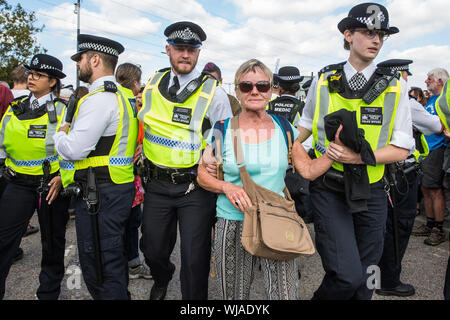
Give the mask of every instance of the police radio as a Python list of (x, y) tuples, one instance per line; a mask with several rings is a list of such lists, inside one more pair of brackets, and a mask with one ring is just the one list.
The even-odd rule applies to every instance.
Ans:
[(57, 116), (56, 109), (53, 101), (47, 101), (46, 104), (47, 111), (50, 123), (55, 123), (58, 121)]
[(384, 77), (380, 77), (371, 87), (364, 95), (362, 98), (363, 101), (369, 105), (379, 96), (386, 90), (389, 85), (390, 81), (395, 77), (393, 75), (389, 80)]
[(65, 122), (70, 123), (72, 122), (76, 109), (78, 102), (79, 99), (77, 98), (75, 94), (72, 94), (69, 99), (66, 111), (66, 117)]

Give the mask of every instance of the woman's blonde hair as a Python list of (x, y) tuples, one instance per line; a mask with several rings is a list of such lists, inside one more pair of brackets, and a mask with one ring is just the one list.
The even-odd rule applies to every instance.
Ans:
[(263, 63), (260, 61), (256, 59), (250, 59), (242, 64), (238, 69), (235, 75), (235, 79), (234, 83), (236, 87), (242, 75), (249, 73), (250, 71), (255, 72), (256, 72), (256, 68), (260, 68), (263, 72), (269, 79), (270, 83), (273, 83), (273, 74), (271, 70)]

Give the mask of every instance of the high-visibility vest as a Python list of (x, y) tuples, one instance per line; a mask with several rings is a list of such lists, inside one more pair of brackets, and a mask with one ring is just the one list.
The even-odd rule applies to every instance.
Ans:
[(7, 155), (5, 165), (10, 167), (19, 173), (30, 175), (44, 175), (42, 165), (46, 159), (50, 163), (51, 167), (50, 174), (59, 171), (58, 156), (55, 150), (53, 136), (57, 131), (65, 117), (65, 112), (66, 108), (65, 104), (58, 100), (53, 101), (56, 111), (57, 121), (53, 123), (49, 122), (49, 117), (47, 112), (37, 118), (31, 119), (21, 120), (15, 115), (11, 106), (12, 104), (25, 103), (29, 97), (21, 99), (13, 100), (6, 112), (0, 124), (0, 149), (3, 149)]
[(415, 143), (416, 147), (414, 153), (412, 154), (418, 163), (429, 155), (429, 147), (424, 134), (422, 133), (421, 132), (417, 139), (415, 136)]
[[(327, 78), (330, 74), (334, 74), (335, 70), (322, 73), (318, 82), (316, 94), (316, 103), (312, 131), (314, 141), (313, 144), (317, 158), (324, 154), (330, 142), (327, 140), (324, 125), (324, 117), (329, 114), (341, 109), (346, 109), (350, 111), (356, 111), (356, 118), (358, 123), (358, 127), (364, 130), (365, 134), (365, 138), (369, 143), (373, 150), (389, 145), (393, 129), (394, 122), (401, 93), (401, 83), (396, 77), (390, 82), (388, 88), (368, 106), (362, 99), (347, 99), (336, 93), (330, 93)], [(375, 166), (367, 166), (367, 169), (370, 183), (378, 182), (383, 177), (385, 164), (379, 164)], [(370, 124), (374, 119), (363, 117), (362, 108), (373, 108), (371, 109), (366, 109), (365, 112), (374, 112), (378, 115), (374, 123)], [(343, 172), (343, 164), (335, 161), (332, 167), (339, 171)]]
[[(76, 172), (91, 167), (95, 168), (102, 167), (107, 167), (110, 180), (116, 184), (122, 184), (134, 181), (133, 163), (137, 140), (138, 128), (137, 112), (131, 105), (129, 100), (130, 96), (130, 92), (123, 87), (117, 86), (117, 91), (114, 93), (117, 98), (119, 109), (119, 122), (117, 131), (112, 146), (107, 154), (91, 156), (79, 161), (67, 161), (60, 158), (61, 178), (64, 187), (75, 182), (75, 176)], [(104, 85), (96, 90), (86, 95), (78, 102), (77, 107), (72, 123), (76, 123), (79, 110), (83, 107), (84, 100), (93, 95), (105, 91)]]
[(449, 79), (444, 86), (442, 91), (435, 103), (435, 109), (442, 122), (447, 130), (450, 130), (449, 126), (450, 122), (449, 117), (450, 119), (450, 90), (448, 90), (450, 79)]
[(167, 167), (176, 168), (188, 168), (193, 166), (199, 161), (202, 151), (206, 146), (206, 142), (203, 137), (202, 126), (207, 111), (213, 98), (215, 90), (217, 86), (217, 81), (209, 78), (193, 93), (182, 103), (173, 102), (163, 96), (159, 89), (159, 84), (165, 75), (169, 76), (169, 71), (165, 71), (157, 73), (150, 79), (145, 88), (142, 95), (142, 107), (137, 117), (144, 123), (144, 133), (143, 148), (145, 157), (155, 164)]

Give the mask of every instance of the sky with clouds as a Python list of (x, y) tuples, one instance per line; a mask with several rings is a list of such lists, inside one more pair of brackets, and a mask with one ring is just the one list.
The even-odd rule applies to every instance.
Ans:
[[(130, 62), (141, 65), (143, 70), (143, 82), (147, 81), (154, 72), (169, 65), (168, 57), (164, 54), (166, 42), (163, 33), (165, 28), (173, 22), (187, 20), (197, 23), (206, 31), (207, 39), (203, 44), (197, 68), (201, 70), (207, 62), (213, 61), (221, 68), (225, 89), (230, 90), (236, 69), (245, 61), (252, 58), (260, 59), (273, 70), (279, 58), (279, 66), (290, 65), (298, 66), (302, 74), (309, 75), (329, 64), (345, 61), (349, 53), (343, 49), (343, 37), (336, 27), (339, 22), (357, 2), (350, 0), (226, 0), (219, 1), (205, 0), (81, 0), (80, 32), (108, 37), (120, 42), (126, 49), (119, 59), (119, 63)], [(390, 24), (399, 28), (401, 32), (387, 39), (375, 62), (393, 58), (401, 58), (415, 60), (410, 69), (413, 74), (407, 85), (426, 88), (424, 82), (427, 72), (436, 67), (443, 67), (450, 71), (450, 13), (447, 0), (385, 0), (376, 2), (388, 7)], [(24, 0), (18, 1), (8, 0), (10, 4), (20, 3), (25, 10), (37, 12), (38, 25), (45, 25), (44, 32), (38, 35), (37, 40), (50, 54), (62, 59), (67, 76), (63, 84), (75, 84), (76, 71), (75, 64), (69, 57), (76, 52), (76, 38), (77, 16), (74, 12), (74, 0)]]

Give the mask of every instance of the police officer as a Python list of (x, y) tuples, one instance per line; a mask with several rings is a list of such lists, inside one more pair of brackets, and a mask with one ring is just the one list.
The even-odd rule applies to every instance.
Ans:
[(311, 87), (312, 79), (308, 79), (310, 80), (305, 81), (302, 86), (302, 88), (305, 92), (305, 96), (307, 96), (309, 91), (310, 85)]
[[(376, 290), (376, 294), (387, 296), (410, 296), (414, 294), (415, 290), (413, 286), (409, 284), (405, 284), (400, 281), (401, 265), (401, 261), (405, 253), (415, 220), (418, 189), (418, 173), (416, 169), (418, 165), (428, 153), (428, 146), (423, 134), (428, 135), (441, 132), (445, 129), (438, 116), (429, 114), (418, 101), (411, 98), (410, 101), (411, 115), (413, 127), (413, 133), (416, 143), (416, 151), (404, 161), (396, 164), (397, 169), (396, 176), (396, 187), (391, 191), (395, 192), (394, 198), (396, 199), (395, 208), (396, 212), (398, 237), (398, 265), (396, 262), (394, 240), (394, 227), (392, 218), (393, 212), (393, 208), (388, 202), (388, 215), (383, 253), (379, 265), (381, 273), (381, 288)], [(400, 73), (406, 82), (408, 76), (412, 75), (409, 70), (409, 65), (414, 61), (401, 59), (391, 59), (378, 64), (379, 68), (389, 68)]]
[(83, 276), (88, 289), (94, 299), (129, 299), (130, 295), (127, 289), (128, 283), (128, 263), (124, 241), (125, 227), (129, 217), (135, 193), (133, 167), (133, 161), (136, 145), (138, 130), (137, 109), (130, 104), (127, 91), (117, 84), (114, 77), (114, 71), (117, 64), (119, 54), (124, 51), (124, 47), (118, 42), (105, 38), (81, 33), (78, 38), (78, 52), (70, 58), (75, 61), (79, 70), (79, 79), (90, 84), (89, 93), (79, 100), (72, 120), (68, 119), (68, 123), (64, 125), (54, 137), (56, 149), (61, 158), (61, 172), (64, 188), (77, 183), (82, 191), (84, 197), (78, 197), (76, 204), (76, 225), (78, 249)]
[(161, 300), (165, 297), (168, 285), (176, 267), (169, 260), (177, 238), (177, 222), (179, 223), (181, 259), (181, 290), (183, 299), (207, 299), (207, 291), (211, 245), (211, 230), (215, 215), (215, 196), (198, 186), (196, 182), (197, 164), (205, 145), (203, 127), (211, 127), (215, 122), (232, 116), (231, 109), (227, 95), (223, 90), (215, 90), (218, 84), (216, 80), (211, 78), (195, 69), (202, 42), (206, 40), (206, 35), (200, 26), (191, 22), (183, 21), (172, 24), (165, 29), (164, 33), (167, 38), (166, 52), (170, 60), (171, 67), (158, 72), (149, 80), (143, 93), (143, 106), (139, 113), (139, 119), (144, 122), (144, 152), (146, 159), (148, 184), (145, 196), (142, 230), (141, 249), (150, 268), (155, 282), (151, 290), (150, 299)]
[(0, 124), (0, 161), (3, 165), (3, 175), (8, 181), (0, 200), (0, 300), (4, 296), (6, 278), (22, 237), (33, 214), (37, 208), (41, 234), (42, 252), (41, 269), (39, 280), (40, 285), (36, 293), (38, 299), (57, 300), (60, 293), (60, 285), (64, 275), (65, 229), (68, 218), (69, 198), (60, 196), (61, 182), (58, 159), (54, 146), (53, 138), (64, 118), (66, 106), (63, 101), (57, 98), (61, 87), (60, 79), (64, 78), (63, 66), (60, 60), (47, 54), (37, 54), (31, 59), (31, 63), (25, 66), (27, 70), (27, 84), (31, 94), (13, 99)]
[(271, 114), (280, 115), (285, 117), (293, 124), (297, 122), (301, 115), (304, 104), (296, 97), (296, 93), (300, 88), (300, 83), (304, 77), (300, 75), (299, 69), (293, 66), (280, 67), (278, 74), (274, 75), (277, 80), (279, 87), (279, 97), (269, 102), (268, 109), (268, 113)]
[[(343, 152), (342, 156), (332, 156), (335, 161), (333, 168), (310, 184), (310, 191), (314, 214), (315, 237), (317, 249), (321, 257), (325, 272), (322, 283), (315, 293), (313, 299), (371, 299), (374, 287), (371, 282), (366, 286), (368, 275), (372, 273), (382, 254), (387, 212), (386, 202), (387, 198), (382, 180), (384, 173), (385, 164), (404, 160), (414, 148), (406, 83), (396, 73), (379, 70), (373, 63), (383, 44), (389, 35), (399, 32), (398, 28), (389, 26), (389, 17), (385, 6), (373, 3), (363, 3), (352, 8), (347, 16), (338, 24), (338, 28), (344, 36), (344, 46), (350, 53), (348, 61), (325, 67), (312, 82), (299, 127), (300, 139), (303, 140), (312, 133), (314, 139), (313, 146), (318, 157), (327, 149), (332, 154), (337, 150)], [(366, 166), (360, 154), (343, 145), (339, 138), (334, 142), (328, 141), (325, 134), (325, 116), (341, 109), (356, 112), (357, 128), (364, 129), (365, 139), (372, 149), (376, 166)], [(366, 204), (352, 214), (349, 210), (354, 208), (351, 201), (357, 190), (353, 189), (353, 193), (346, 195), (343, 174), (343, 164), (351, 165), (360, 164), (367, 172), (368, 181), (365, 193), (358, 194), (364, 197)], [(347, 180), (347, 183), (354, 183), (358, 181)]]

